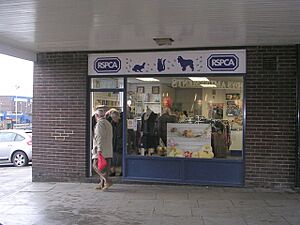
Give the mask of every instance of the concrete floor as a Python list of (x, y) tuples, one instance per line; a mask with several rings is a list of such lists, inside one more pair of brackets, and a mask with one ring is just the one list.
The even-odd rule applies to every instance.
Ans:
[[(29, 224), (44, 225), (104, 225), (108, 224), (117, 225), (132, 225), (145, 224), (154, 225), (158, 224), (207, 225), (300, 225), (300, 194), (292, 190), (283, 190), (279, 191), (263, 189), (237, 188), (226, 188), (187, 186), (159, 185), (115, 184), (106, 192), (95, 190), (96, 184), (84, 183), (31, 183), (30, 179), (31, 173), (31, 167), (22, 168), (0, 167), (0, 224), (7, 225)], [(15, 176), (20, 178), (10, 179)]]

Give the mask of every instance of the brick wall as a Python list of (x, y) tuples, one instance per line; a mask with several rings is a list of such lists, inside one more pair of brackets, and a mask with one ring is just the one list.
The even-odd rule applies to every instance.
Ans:
[(86, 139), (86, 118), (87, 54), (81, 53), (44, 53), (38, 55), (38, 59), (34, 67), (34, 83), (33, 106), (33, 181), (78, 181), (84, 179), (86, 172), (86, 155), (85, 151)]
[[(279, 187), (293, 186), (295, 173), (296, 125), (296, 46), (276, 46), (272, 47), (253, 47), (247, 48), (247, 67), (246, 84), (247, 110), (246, 143), (246, 185), (252, 186)], [(275, 57), (277, 58), (277, 70), (273, 71), (268, 71), (263, 68), (263, 58)]]

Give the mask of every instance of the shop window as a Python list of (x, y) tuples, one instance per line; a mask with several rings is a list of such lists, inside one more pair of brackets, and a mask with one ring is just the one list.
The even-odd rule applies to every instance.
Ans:
[(94, 89), (114, 89), (123, 88), (124, 86), (124, 79), (122, 78), (92, 78), (91, 81), (91, 88)]
[(155, 77), (150, 79), (142, 80), (139, 78), (128, 78), (127, 93), (127, 154), (143, 156), (199, 158), (206, 158), (241, 159), (243, 150), (243, 77), (231, 77), (222, 77)]

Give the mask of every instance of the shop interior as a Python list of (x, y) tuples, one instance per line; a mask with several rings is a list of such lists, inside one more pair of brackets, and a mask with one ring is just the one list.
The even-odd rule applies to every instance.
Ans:
[[(217, 158), (226, 159), (241, 159), (243, 155), (243, 76), (237, 76), (187, 77), (152, 77), (142, 78), (136, 77), (127, 78), (127, 84), (126, 93), (117, 90), (113, 92), (108, 91), (92, 92), (92, 106), (93, 110), (99, 105), (105, 105), (110, 109), (119, 111), (120, 115), (120, 123), (122, 123), (123, 115), (123, 100), (124, 94), (126, 94), (127, 104), (126, 114), (127, 132), (127, 154), (145, 157), (174, 157), (197, 158), (213, 159)], [(92, 89), (117, 89), (124, 90), (124, 78), (92, 78)]]

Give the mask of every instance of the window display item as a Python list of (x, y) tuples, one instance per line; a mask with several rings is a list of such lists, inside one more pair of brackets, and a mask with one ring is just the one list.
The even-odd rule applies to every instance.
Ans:
[(172, 157), (200, 158), (199, 153), (204, 150), (212, 152), (211, 145), (211, 124), (191, 124), (171, 123), (167, 123), (167, 150), (168, 148), (167, 156)]

